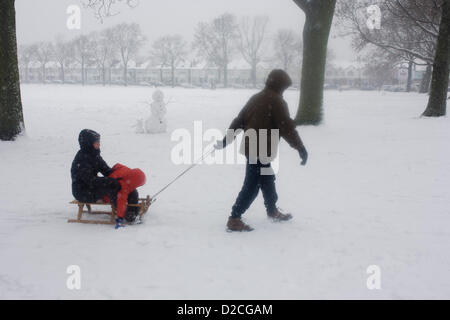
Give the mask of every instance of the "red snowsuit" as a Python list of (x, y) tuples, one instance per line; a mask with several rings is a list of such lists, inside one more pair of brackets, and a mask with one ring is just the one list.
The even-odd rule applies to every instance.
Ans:
[(122, 178), (118, 181), (121, 185), (121, 189), (117, 195), (117, 211), (116, 213), (119, 218), (124, 218), (127, 206), (127, 201), (129, 193), (130, 193), (137, 188), (144, 185), (146, 181), (145, 173), (138, 169), (131, 169), (121, 164), (117, 164), (112, 168), (113, 172), (108, 176), (115, 179)]

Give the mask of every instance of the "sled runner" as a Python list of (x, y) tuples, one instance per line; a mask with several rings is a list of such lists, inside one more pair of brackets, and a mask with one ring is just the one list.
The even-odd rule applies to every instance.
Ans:
[[(103, 202), (89, 203), (85, 203), (74, 200), (69, 203), (74, 204), (78, 206), (78, 212), (77, 219), (69, 219), (68, 222), (71, 223), (99, 224), (115, 225), (116, 210), (114, 206), (110, 203)], [(140, 221), (142, 217), (148, 210), (150, 206), (154, 200), (148, 196), (145, 198), (140, 198), (138, 204), (130, 204), (127, 206), (134, 207), (139, 207), (139, 211), (138, 216), (136, 219)], [(110, 215), (109, 220), (100, 220), (82, 219), (84, 213), (91, 215), (99, 215), (103, 214), (106, 215)], [(112, 209), (109, 211), (93, 211), (91, 206), (108, 206)], [(83, 208), (86, 207), (86, 210)]]

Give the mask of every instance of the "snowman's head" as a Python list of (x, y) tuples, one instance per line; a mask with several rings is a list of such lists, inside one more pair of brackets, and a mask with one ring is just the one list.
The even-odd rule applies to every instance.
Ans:
[(163, 92), (159, 89), (155, 90), (152, 96), (153, 100), (157, 102), (163, 102), (164, 100), (164, 96)]

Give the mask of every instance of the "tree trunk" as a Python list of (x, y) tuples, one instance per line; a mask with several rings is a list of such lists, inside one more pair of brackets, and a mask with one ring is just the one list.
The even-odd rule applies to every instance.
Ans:
[(22, 106), (20, 89), (19, 70), (18, 65), (16, 32), (15, 9), (15, 0), (2, 0), (0, 3), (0, 140), (11, 141), (24, 130), (24, 123)]
[(257, 81), (256, 76), (257, 69), (257, 65), (258, 64), (254, 63), (253, 62), (251, 72), (252, 84), (253, 88), (256, 88)]
[(299, 0), (294, 0), (301, 8), (305, 12), (306, 18), (303, 34), (304, 47), (303, 52), (301, 91), (300, 103), (296, 118), (296, 123), (300, 125), (304, 124), (319, 125), (322, 120), (323, 92), (328, 41), (335, 8), (336, 0), (319, 0), (315, 1)]
[(46, 84), (45, 83), (46, 79), (46, 72), (45, 63), (43, 63), (42, 66), (42, 83)]
[(104, 65), (102, 67), (102, 85), (105, 86), (106, 86), (106, 69)]
[(65, 83), (65, 75), (64, 66), (62, 63), (60, 68), (61, 76), (60, 74), (61, 78), (62, 83)]
[(432, 65), (427, 65), (427, 67), (422, 79), (419, 93), (427, 93), (429, 92), (431, 79), (432, 73)]
[(411, 92), (412, 86), (412, 84), (413, 68), (414, 64), (413, 61), (409, 61), (408, 64), (408, 74), (407, 83), (406, 92)]
[(133, 69), (132, 72), (132, 83), (130, 84), (136, 85), (137, 83), (137, 76), (136, 69)]
[(84, 58), (82, 58), (81, 61), (81, 80), (83, 87), (85, 84), (85, 79), (84, 64)]
[(128, 78), (127, 74), (128, 70), (127, 68), (127, 64), (124, 64), (123, 74), (124, 80), (124, 86), (127, 86), (128, 84)]
[(224, 88), (227, 88), (228, 86), (228, 72), (227, 63), (225, 63), (223, 69), (224, 84)]
[(449, 59), (450, 49), (449, 45), (450, 29), (450, 5), (447, 0), (442, 2), (442, 15), (436, 51), (436, 54), (433, 66), (433, 71), (430, 95), (428, 105), (422, 116), (433, 117), (438, 117), (446, 115), (447, 97), (449, 78), (449, 66), (450, 68)]
[(171, 65), (171, 76), (172, 88), (175, 87), (175, 67), (173, 62)]

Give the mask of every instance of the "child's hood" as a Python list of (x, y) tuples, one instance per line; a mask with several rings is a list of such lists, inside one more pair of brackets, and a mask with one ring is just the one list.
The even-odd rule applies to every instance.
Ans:
[(93, 143), (100, 140), (100, 134), (90, 129), (85, 129), (80, 132), (78, 140), (79, 141), (80, 149), (86, 151), (93, 151), (96, 149), (93, 147)]

